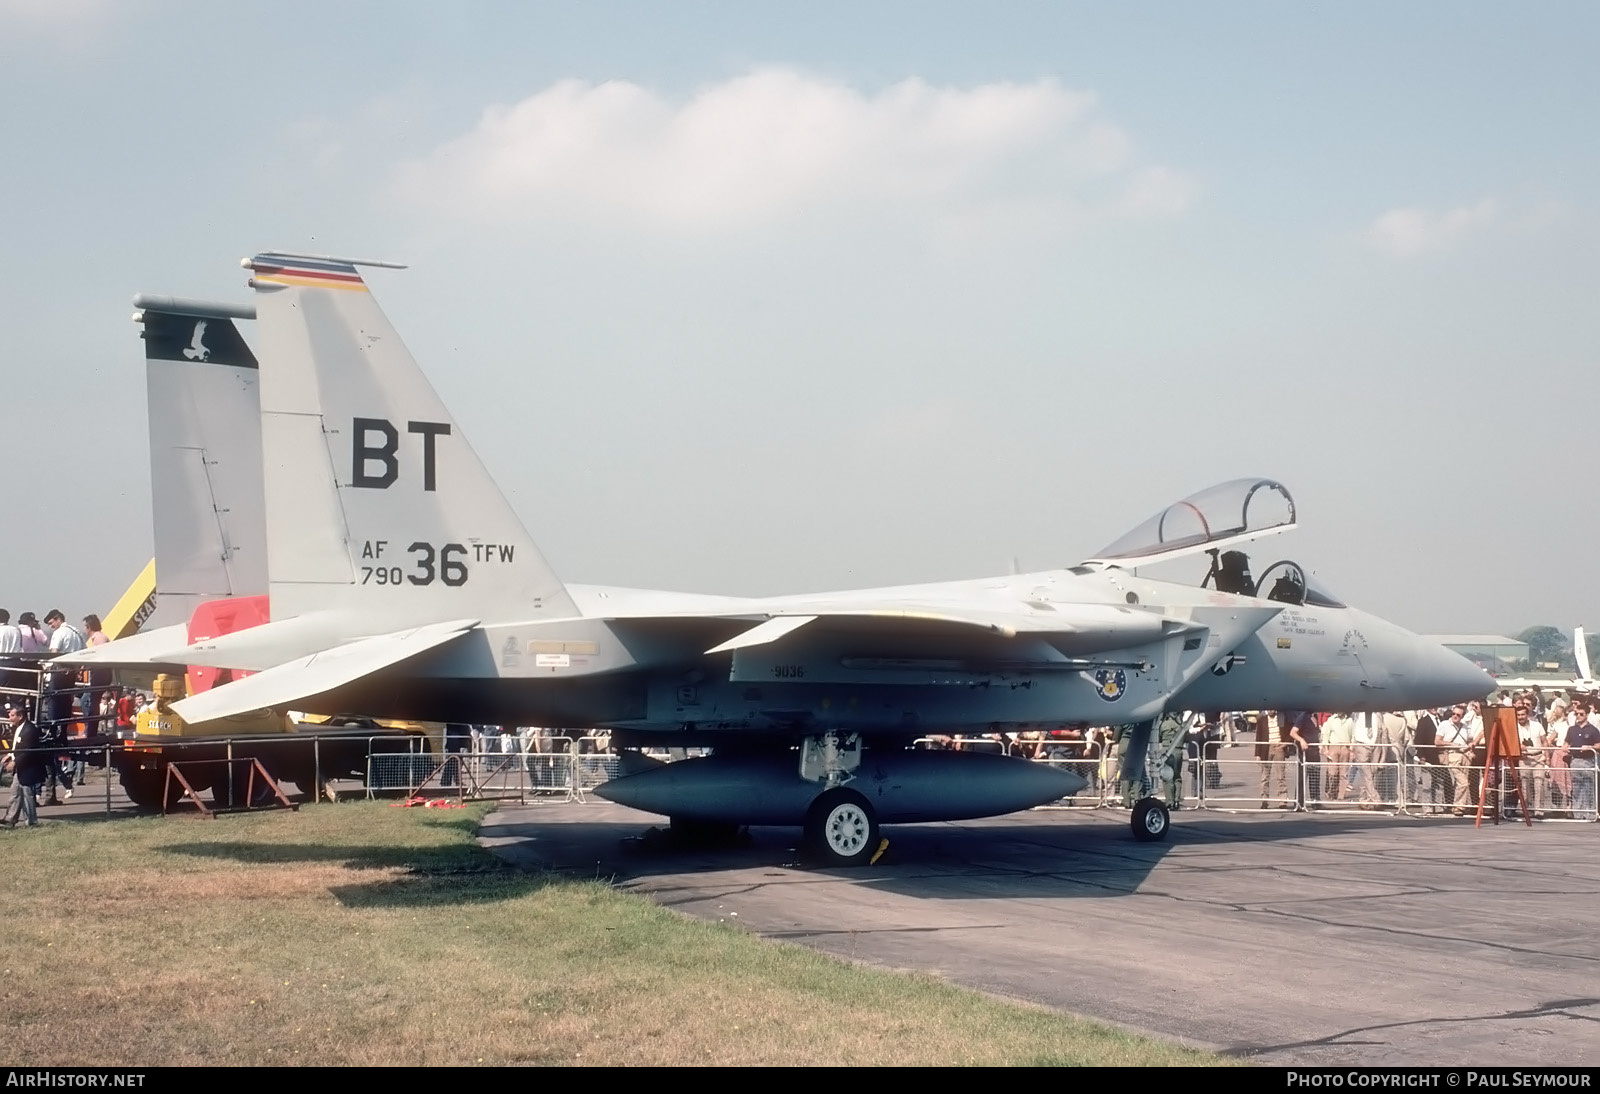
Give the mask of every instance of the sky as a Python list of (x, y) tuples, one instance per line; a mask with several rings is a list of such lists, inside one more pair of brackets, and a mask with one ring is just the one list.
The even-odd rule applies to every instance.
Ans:
[(241, 256), (283, 248), (406, 262), (368, 276), (375, 295), (564, 580), (750, 595), (962, 578), (1075, 564), (1175, 499), (1239, 475), (1280, 479), (1294, 495), (1301, 527), (1258, 554), (1294, 558), (1347, 601), (1419, 632), (1496, 632), (1600, 622), (1593, 491), (1600, 340), (1600, 7), (1590, 4), (571, 3), (481, 4), (0, 0), (0, 406), (6, 437), (0, 607), (104, 614), (151, 555), (145, 385), (130, 297), (142, 291), (248, 302)]

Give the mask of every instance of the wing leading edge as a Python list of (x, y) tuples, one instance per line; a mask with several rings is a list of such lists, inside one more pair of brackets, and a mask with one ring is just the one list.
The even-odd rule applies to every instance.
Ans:
[(833, 632), (852, 631), (879, 637), (901, 630), (908, 635), (924, 635), (938, 630), (979, 632), (1008, 639), (1024, 635), (1059, 636), (1076, 652), (1086, 653), (1140, 644), (1187, 626), (1183, 621), (1145, 610), (1098, 604), (1047, 603), (1042, 602), (1013, 606), (993, 606), (962, 603), (931, 603), (809, 609), (805, 614), (777, 614), (705, 652), (713, 654), (774, 643), (809, 625), (818, 624)]

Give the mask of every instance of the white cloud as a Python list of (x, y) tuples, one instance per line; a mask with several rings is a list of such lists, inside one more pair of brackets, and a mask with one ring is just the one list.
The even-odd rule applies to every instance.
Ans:
[(1366, 241), (1377, 250), (1396, 257), (1407, 258), (1444, 248), (1471, 233), (1495, 222), (1499, 217), (1499, 207), (1493, 199), (1486, 199), (1476, 204), (1440, 211), (1415, 208), (1400, 208), (1388, 211), (1377, 218), (1366, 232)]
[(1036, 227), (1094, 219), (1163, 217), (1183, 211), (1191, 200), (1191, 183), (1173, 168), (1140, 163), (1130, 136), (1100, 116), (1094, 94), (1066, 89), (1053, 79), (949, 88), (910, 78), (872, 95), (832, 80), (770, 67), (705, 88), (679, 103), (634, 83), (562, 81), (510, 107), (491, 107), (473, 130), (402, 168), (395, 187), (404, 200), (469, 215), (530, 220), (578, 218), (670, 229), (717, 230), (752, 226), (819, 209), (866, 208), (938, 213), (965, 220), (990, 219), (1021, 209)]

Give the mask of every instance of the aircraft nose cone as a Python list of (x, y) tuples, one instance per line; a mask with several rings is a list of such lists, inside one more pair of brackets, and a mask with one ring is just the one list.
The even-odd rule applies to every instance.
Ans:
[(1418, 694), (1410, 706), (1414, 708), (1442, 706), (1486, 697), (1496, 689), (1494, 679), (1466, 658), (1440, 645), (1424, 643), (1415, 658), (1412, 687)]

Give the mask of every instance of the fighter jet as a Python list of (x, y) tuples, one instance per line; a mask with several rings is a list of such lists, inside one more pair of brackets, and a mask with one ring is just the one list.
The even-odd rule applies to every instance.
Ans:
[[(1466, 659), (1334, 598), (1294, 561), (1275, 562), (1251, 583), (1232, 565), (1224, 589), (1150, 579), (1134, 569), (1206, 551), (1219, 552), (1296, 527), (1293, 498), (1272, 479), (1240, 479), (1183, 499), (1076, 567), (983, 579), (762, 599), (562, 584), (373, 299), (360, 267), (392, 264), (273, 251), (245, 260), (257, 298), (262, 452), (271, 621), (194, 646), (146, 635), (74, 656), (77, 661), (204, 664), (256, 673), (175, 704), (193, 722), (268, 706), (418, 719), (608, 728), (621, 745), (709, 745), (712, 755), (655, 767), (636, 755), (633, 772), (604, 785), (604, 796), (691, 825), (796, 824), (827, 862), (866, 863), (878, 850), (880, 824), (996, 816), (1056, 799), (1082, 788), (1079, 776), (1011, 757), (909, 748), (926, 734), (1090, 724), (1135, 726), (1126, 771), (1140, 770), (1153, 722), (1165, 711), (1263, 709), (1398, 710), (1486, 696), (1494, 682)], [(1164, 839), (1170, 818), (1160, 801), (1145, 798), (1132, 811), (1136, 838)]]

